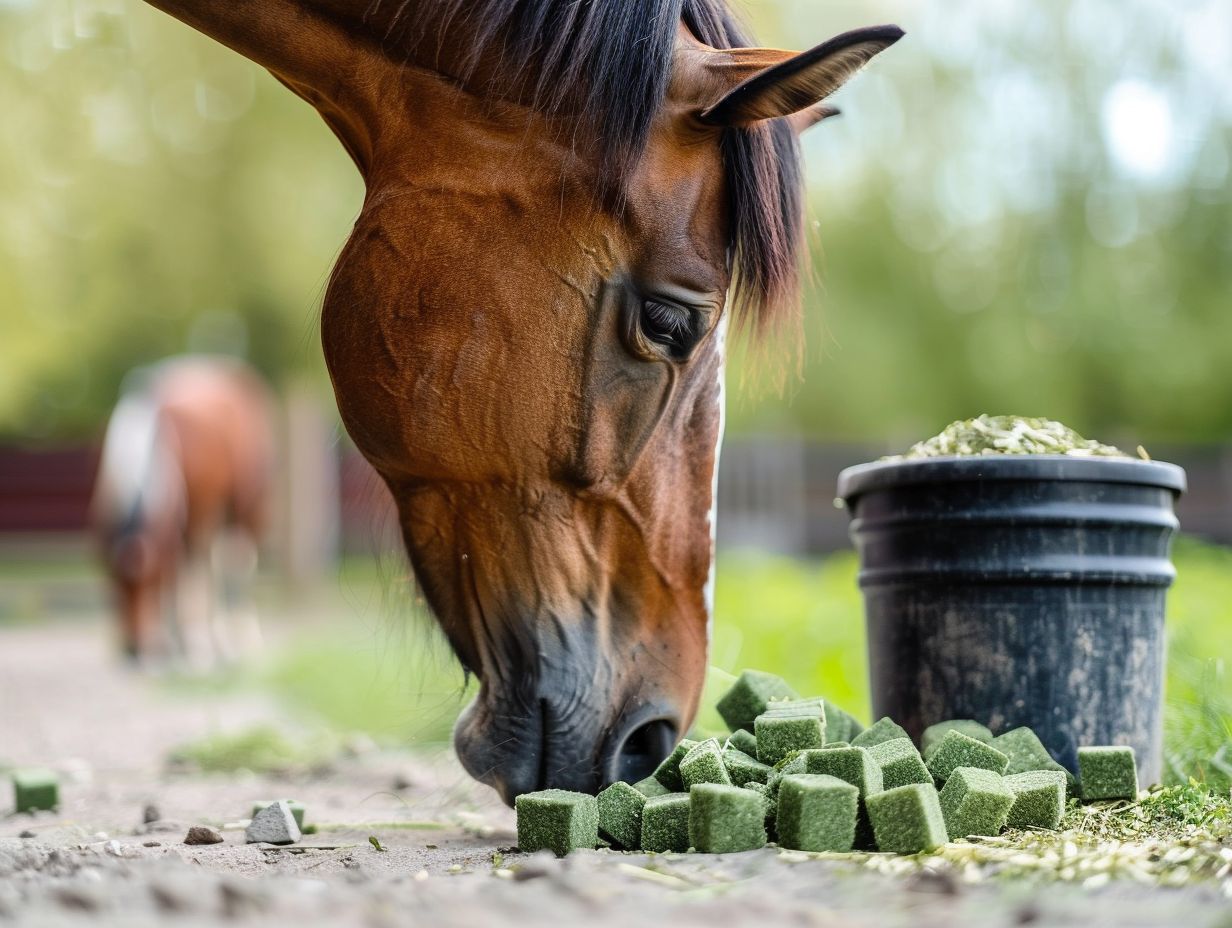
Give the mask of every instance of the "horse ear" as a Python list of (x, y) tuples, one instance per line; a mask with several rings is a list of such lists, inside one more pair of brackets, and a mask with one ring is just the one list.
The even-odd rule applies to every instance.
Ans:
[(787, 57), (749, 76), (700, 114), (701, 121), (709, 125), (727, 127), (743, 127), (767, 119), (794, 116), (792, 123), (799, 131), (838, 112), (832, 107), (818, 106), (819, 102), (837, 90), (876, 55), (905, 35), (898, 26), (885, 25), (846, 32), (808, 51)]

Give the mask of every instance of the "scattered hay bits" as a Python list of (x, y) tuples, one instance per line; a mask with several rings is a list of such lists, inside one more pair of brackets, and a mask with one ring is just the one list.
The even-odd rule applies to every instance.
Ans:
[(596, 796), (599, 833), (624, 849), (634, 850), (640, 848), (642, 811), (648, 798), (633, 786), (624, 782), (616, 782), (603, 790)]
[(1034, 731), (1030, 727), (1022, 726), (999, 735), (992, 740), (991, 746), (1007, 755), (1008, 762), (1005, 772), (1006, 776), (1037, 770), (1049, 770), (1061, 772), (1065, 775), (1068, 795), (1077, 796), (1077, 781), (1071, 772), (1053, 758)]
[(716, 707), (720, 715), (731, 730), (744, 729), (752, 731), (757, 716), (765, 712), (768, 703), (774, 699), (798, 699), (798, 695), (781, 677), (761, 671), (744, 670), (729, 690), (718, 702)]
[(754, 725), (758, 748), (757, 760), (769, 765), (776, 764), (794, 751), (821, 747), (825, 740), (825, 723), (823, 718), (813, 714), (778, 714), (764, 713), (756, 718)]
[(940, 722), (927, 727), (922, 734), (920, 747), (922, 755), (927, 759), (949, 730), (957, 731), (986, 744), (991, 743), (993, 739), (992, 732), (984, 725), (971, 719), (953, 719)]
[(643, 809), (641, 845), (642, 850), (649, 852), (686, 852), (689, 848), (690, 794), (678, 792), (648, 799)]
[(687, 738), (680, 742), (667, 758), (663, 760), (652, 775), (670, 792), (680, 792), (685, 788), (680, 775), (679, 768), (680, 763), (692, 748), (696, 746), (698, 742)]
[(833, 776), (821, 774), (792, 774), (784, 777), (780, 785), (776, 824), (781, 845), (792, 850), (850, 852), (853, 846), (858, 815), (859, 790), (854, 786)]
[(882, 790), (882, 772), (867, 750), (858, 747), (825, 745), (822, 749), (801, 751), (790, 765), (793, 774), (826, 775), (836, 778), (855, 787), (861, 800), (868, 795)]
[(985, 768), (961, 766), (951, 771), (939, 796), (948, 835), (952, 840), (971, 835), (997, 836), (1005, 827), (1009, 812), (1015, 801), (1015, 795), (1005, 783), (999, 773)]
[(648, 798), (667, 794), (671, 791), (652, 775), (632, 785), (634, 788)]
[(1083, 801), (1114, 799), (1133, 799), (1137, 797), (1138, 787), (1135, 756), (1132, 748), (1127, 746), (1095, 746), (1078, 748), (1079, 782)]
[(14, 804), (16, 813), (55, 810), (59, 806), (58, 779), (54, 772), (44, 769), (29, 768), (16, 770), (11, 775), (14, 791)]
[(929, 771), (939, 781), (946, 781), (953, 771), (961, 767), (969, 767), (985, 769), (991, 771), (999, 776), (1005, 771), (1008, 763), (1008, 757), (992, 746), (969, 736), (956, 729), (949, 729), (935, 746), (927, 761)]
[(752, 791), (736, 786), (711, 783), (704, 783), (693, 787), (689, 794), (688, 840), (692, 847), (703, 853), (726, 853), (757, 849), (766, 845), (765, 800)]
[[(302, 830), (304, 827), (304, 807), (301, 802), (289, 799), (284, 800), (291, 811), (298, 827)], [(278, 800), (261, 800), (252, 802), (250, 818), (255, 818), (260, 811)]]
[(887, 790), (868, 797), (866, 805), (878, 848), (884, 852), (910, 854), (931, 850), (945, 843), (948, 837), (937, 791), (931, 782), (911, 784)]
[(253, 817), (245, 831), (246, 843), (264, 843), (278, 845), (296, 844), (302, 837), (302, 832), (286, 800), (279, 800), (258, 811)]
[(874, 745), (902, 738), (910, 740), (907, 732), (896, 723), (888, 717), (883, 717), (870, 727), (855, 735), (850, 739), (852, 746), (870, 748)]
[(1008, 813), (1007, 825), (1018, 828), (1040, 828), (1054, 830), (1058, 829), (1065, 807), (1067, 782), (1063, 772), (1054, 770), (1031, 770), (1003, 777), (1004, 784), (1014, 795), (1014, 802)]
[(870, 758), (879, 770), (883, 789), (888, 790), (911, 784), (933, 784), (933, 778), (919, 753), (909, 738), (903, 737), (873, 744), (867, 751)]
[(578, 848), (594, 849), (598, 840), (598, 805), (595, 797), (581, 793), (557, 789), (549, 789), (524, 794), (515, 798), (519, 849), (529, 852), (546, 849), (561, 857)]
[(735, 729), (727, 740), (727, 747), (736, 749), (750, 756), (755, 758), (757, 753), (756, 737), (750, 730), (742, 729)]
[(722, 752), (722, 760), (731, 783), (737, 786), (742, 786), (752, 782), (764, 784), (768, 779), (772, 770), (770, 766), (762, 763), (752, 756), (739, 749), (729, 746)]
[(725, 766), (720, 745), (715, 739), (709, 739), (695, 745), (680, 762), (679, 771), (685, 790), (699, 784), (712, 783), (731, 785), (732, 781)]

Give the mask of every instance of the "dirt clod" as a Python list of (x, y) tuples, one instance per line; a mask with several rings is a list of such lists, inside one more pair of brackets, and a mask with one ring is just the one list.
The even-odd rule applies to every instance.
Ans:
[(208, 826), (201, 826), (199, 825), (190, 827), (184, 840), (184, 844), (189, 845), (210, 845), (222, 843), (224, 839), (220, 832), (215, 829)]

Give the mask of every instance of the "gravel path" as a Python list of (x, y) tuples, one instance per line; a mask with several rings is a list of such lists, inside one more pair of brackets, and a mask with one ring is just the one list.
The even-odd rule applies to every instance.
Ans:
[[(169, 771), (166, 759), (173, 746), (209, 733), (235, 731), (263, 721), (294, 729), (284, 710), (256, 695), (179, 695), (165, 684), (124, 671), (112, 660), (107, 638), (95, 626), (0, 627), (0, 764), (52, 766), (63, 775), (60, 812), (11, 816), (7, 787), (0, 795), (0, 921), (42, 926), (199, 924), (375, 926), (396, 925), (646, 925), (785, 924), (851, 926), (1011, 925), (1232, 926), (1232, 903), (1214, 886), (1166, 891), (1115, 881), (1094, 892), (1070, 885), (997, 882), (969, 885), (951, 869), (886, 876), (859, 862), (810, 859), (774, 850), (723, 856), (577, 853), (564, 860), (513, 852), (513, 816), (485, 789), (470, 783), (450, 756), (384, 752), (361, 744), (321, 769), (284, 776), (188, 774)], [(289, 796), (302, 800), (322, 830), (289, 848), (244, 845), (240, 821), (255, 798)], [(225, 842), (209, 847), (182, 844), (190, 825), (221, 825)], [(145, 807), (153, 805), (158, 820), (145, 824)], [(376, 833), (385, 852), (367, 842)]]

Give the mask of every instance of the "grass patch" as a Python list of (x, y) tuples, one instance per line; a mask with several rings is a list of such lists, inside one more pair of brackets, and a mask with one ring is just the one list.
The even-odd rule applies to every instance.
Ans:
[(229, 773), (244, 770), (260, 773), (283, 773), (315, 767), (327, 762), (337, 754), (341, 747), (340, 739), (329, 733), (321, 732), (293, 741), (283, 730), (266, 725), (257, 725), (234, 733), (216, 734), (181, 746), (170, 752), (169, 761), (173, 767), (185, 768), (208, 773)]

